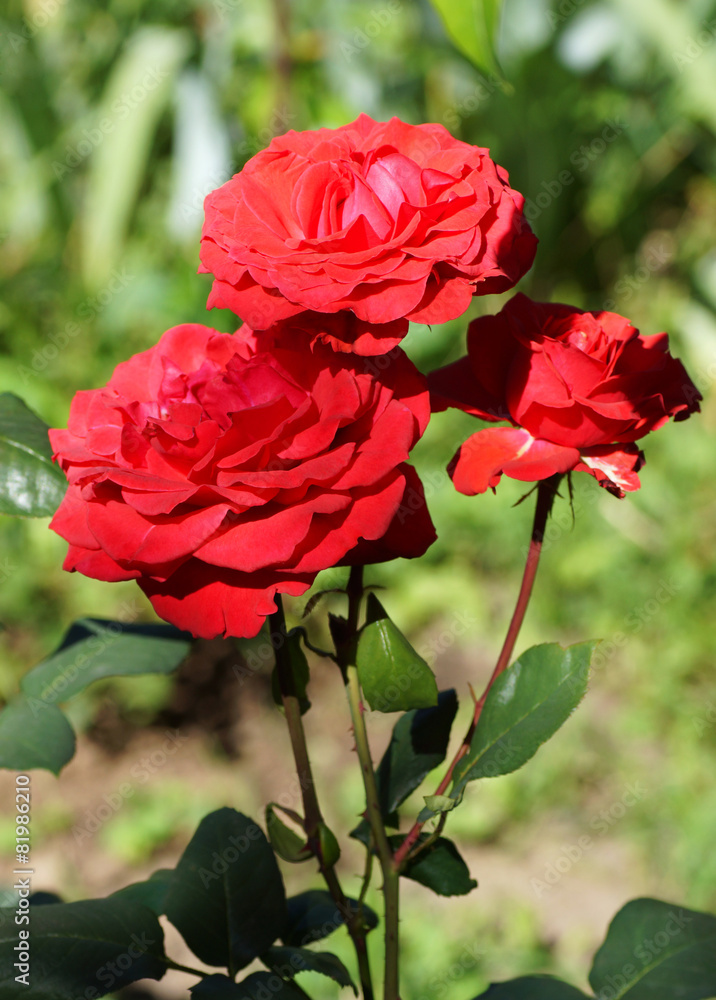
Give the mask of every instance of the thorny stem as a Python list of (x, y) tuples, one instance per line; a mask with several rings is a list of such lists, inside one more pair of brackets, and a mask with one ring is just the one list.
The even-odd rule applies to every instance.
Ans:
[(334, 868), (324, 864), (320, 839), (320, 828), (323, 821), (312, 773), (295, 681), (287, 653), (285, 620), (281, 596), (276, 594), (277, 611), (270, 616), (270, 633), (275, 652), (278, 681), (303, 801), (305, 831), (309, 847), (318, 860), (321, 873), (332, 897), (344, 919), (355, 948), (361, 984), (364, 1000), (374, 1000), (366, 941), (366, 932), (360, 908), (354, 909), (345, 896)]
[(302, 796), (305, 821), (305, 831), (310, 845), (313, 850), (312, 838), (318, 844), (318, 835), (322, 817), (316, 793), (301, 714), (300, 703), (290, 662), (287, 652), (285, 620), (281, 596), (276, 594), (277, 611), (270, 616), (271, 641), (275, 651), (278, 682)]
[[(493, 672), (481, 697), (475, 701), (474, 713), (466, 735), (436, 791), (435, 795), (444, 795), (449, 785), (455, 768), (461, 759), (467, 754), (488, 694), (496, 679), (509, 664), (530, 598), (538, 567), (547, 522), (562, 475), (556, 475), (539, 482), (533, 526), (522, 580), (515, 608), (506, 637)], [(394, 863), (398, 871), (405, 862), (419, 837), (424, 824), (417, 820), (394, 856)]]
[(359, 904), (362, 905), (365, 900), (371, 881), (373, 868), (374, 850), (373, 840), (371, 835), (366, 853), (366, 857), (364, 871), (361, 888), (359, 896)]
[[(399, 904), (399, 872), (393, 862), (393, 856), (382, 817), (376, 780), (365, 722), (363, 705), (357, 667), (351, 661), (349, 641), (339, 655), (339, 663), (346, 679), (346, 687), (353, 725), (356, 747), (361, 767), (366, 798), (366, 814), (382, 872), (385, 915), (385, 955), (384, 1000), (399, 1000), (399, 963), (398, 940)], [(362, 567), (352, 567), (347, 588), (349, 603), (346, 631), (349, 637), (354, 637), (357, 631), (363, 590)]]
[(354, 730), (356, 749), (360, 763), (366, 797), (366, 817), (370, 826), (384, 881), (383, 888), (385, 911), (385, 969), (384, 1000), (398, 1000), (398, 928), (399, 906), (399, 873), (393, 863), (393, 856), (383, 822), (374, 770), (368, 740), (357, 670), (354, 664), (347, 667), (347, 690)]

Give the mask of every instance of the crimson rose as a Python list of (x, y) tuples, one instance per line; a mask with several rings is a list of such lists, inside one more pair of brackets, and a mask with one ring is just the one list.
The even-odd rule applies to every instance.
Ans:
[[(206, 197), (201, 249), (202, 270), (216, 276), (207, 305), (231, 308), (257, 331), (305, 311), (328, 313), (350, 310), (358, 320), (355, 352), (366, 355), (386, 353), (407, 332), (408, 322), (441, 323), (463, 314), (473, 295), (500, 292), (511, 288), (532, 264), (537, 242), (522, 214), (523, 197), (508, 186), (508, 174), (491, 160), (487, 150), (455, 140), (441, 124), (408, 125), (395, 118), (383, 124), (361, 114), (354, 123), (334, 129), (288, 133), (272, 140), (267, 149), (254, 156), (236, 176)], [(388, 328), (365, 337), (367, 324), (391, 324)], [(338, 339), (338, 349), (351, 349)]]
[(534, 481), (571, 470), (587, 471), (618, 497), (641, 486), (637, 473), (644, 459), (635, 442), (673, 417), (680, 421), (699, 409), (700, 396), (681, 363), (669, 354), (667, 333), (644, 337), (624, 318), (612, 312), (584, 312), (567, 305), (537, 303), (518, 293), (497, 316), (486, 316), (471, 322), (468, 332), (468, 356), (429, 375), (433, 410), (454, 406), (487, 420), (508, 420), (512, 426), (479, 430), (462, 445), (452, 462), (451, 473), (457, 490), (470, 496), (496, 486), (503, 473), (517, 480)]
[(365, 359), (337, 354), (324, 346), (302, 351), (281, 333), (258, 342), (247, 326), (233, 336), (190, 323), (166, 331), (156, 346), (119, 365), (105, 388), (77, 393), (72, 405), (68, 429), (50, 431), (52, 447), (71, 485), (50, 526), (70, 543), (64, 567), (104, 581), (136, 579), (161, 617), (199, 636), (254, 636), (275, 607), (274, 593), (305, 593), (319, 571), (333, 565), (421, 555), (436, 537), (415, 470), (403, 463), (429, 420), (429, 397), (424, 379), (399, 349), (378, 380)]

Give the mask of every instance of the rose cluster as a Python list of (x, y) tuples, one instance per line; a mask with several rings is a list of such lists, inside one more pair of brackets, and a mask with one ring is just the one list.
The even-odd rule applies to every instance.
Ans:
[(475, 295), (509, 291), (532, 265), (537, 242), (523, 215), (524, 200), (484, 149), (455, 140), (442, 126), (378, 123), (363, 114), (349, 126), (281, 135), (206, 199), (200, 269), (214, 276), (208, 305), (229, 308), (244, 322), (233, 335), (190, 323), (171, 328), (148, 350), (119, 365), (105, 387), (76, 395), (67, 429), (50, 431), (54, 453), (70, 485), (50, 526), (70, 543), (64, 567), (101, 580), (136, 580), (160, 616), (198, 636), (254, 636), (276, 607), (276, 594), (302, 595), (322, 569), (422, 555), (436, 538), (419, 477), (407, 461), (433, 410), (456, 406), (486, 420), (507, 420), (509, 426), (478, 431), (461, 447), (450, 468), (459, 491), (476, 494), (496, 485), (502, 473), (529, 481), (577, 468), (590, 472), (615, 493), (637, 488), (641, 453), (634, 442), (670, 418), (682, 419), (698, 407), (698, 395), (680, 363), (668, 356), (665, 334), (644, 338), (622, 317), (534, 303), (519, 294), (497, 316), (478, 319), (469, 328), (467, 357), (424, 378), (398, 346), (412, 321), (437, 325), (462, 315)]

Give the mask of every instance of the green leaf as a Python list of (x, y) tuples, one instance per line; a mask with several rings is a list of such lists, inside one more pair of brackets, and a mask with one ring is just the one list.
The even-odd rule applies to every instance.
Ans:
[(444, 761), (448, 746), (451, 728), (458, 706), (455, 690), (450, 689), (439, 693), (437, 706), (408, 712), (399, 719), (394, 727), (390, 743), (376, 771), (379, 799), (384, 819), (394, 812), (422, 782), (426, 776)]
[[(367, 848), (371, 846), (371, 830), (369, 822), (364, 817), (360, 822), (349, 834), (350, 837), (359, 841)], [(397, 828), (399, 824), (399, 818), (395, 815), (386, 820), (386, 826)]]
[(230, 808), (223, 808), (212, 813), (203, 819), (173, 873), (165, 901), (166, 916), (178, 929), (193, 952), (207, 965), (241, 969), (269, 947), (284, 930), (287, 914), (284, 888), (273, 850), (260, 827), (248, 817)]
[(716, 996), (716, 917), (655, 899), (641, 898), (629, 902), (613, 919), (604, 942), (596, 954), (589, 978), (590, 985), (597, 995), (608, 995), (616, 1000), (674, 1000), (705, 1000)]
[(495, 53), (496, 38), (499, 26), (501, 0), (431, 0), (433, 6), (440, 15), (449, 37), (459, 50), (479, 68), (487, 72), (498, 73), (499, 69)]
[[(395, 810), (422, 782), (427, 775), (445, 759), (452, 725), (458, 706), (457, 696), (453, 688), (439, 693), (437, 706), (406, 712), (395, 724), (390, 742), (376, 771), (376, 780), (383, 819), (387, 826), (396, 827), (400, 824)], [(370, 828), (365, 818), (349, 835), (368, 846), (370, 842)], [(429, 819), (440, 810), (424, 810), (421, 821)], [(457, 800), (450, 798), (451, 807), (458, 804)]]
[(325, 822), (321, 821), (318, 827), (318, 834), (320, 854), (323, 864), (325, 868), (330, 868), (334, 866), (340, 858), (341, 853), (339, 844), (335, 835)]
[(345, 617), (328, 612), (328, 621), (329, 629), (336, 651), (340, 650), (344, 647), (350, 648), (352, 653), (355, 642), (355, 636)]
[(281, 807), (272, 802), (266, 806), (265, 814), (267, 834), (272, 847), (277, 855), (284, 860), (291, 863), (299, 863), (310, 859), (313, 855), (306, 843), (305, 837), (300, 837), (276, 815), (276, 809)]
[(77, 694), (94, 681), (114, 676), (126, 676), (155, 673), (169, 673), (177, 667), (188, 653), (190, 646), (190, 636), (169, 625), (128, 624), (97, 619), (82, 619), (72, 625), (59, 648), (54, 654), (27, 673), (21, 680), (21, 690), (30, 698), (48, 705), (65, 701)]
[(132, 625), (103, 620), (83, 619), (73, 624), (55, 653), (25, 675), (20, 683), (23, 694), (5, 707), (0, 716), (0, 767), (23, 770), (45, 768), (56, 774), (72, 759), (75, 751), (75, 737), (72, 728), (56, 703), (65, 702), (94, 681), (113, 676), (126, 676), (151, 673), (168, 673), (177, 667), (189, 650), (189, 635), (167, 625)]
[[(471, 878), (466, 864), (450, 839), (439, 837), (431, 847), (425, 850), (401, 872), (403, 876), (420, 883), (440, 895), (445, 896), (465, 895), (477, 886), (477, 881)], [(402, 843), (404, 836), (398, 835), (390, 838), (391, 846), (394, 851)], [(418, 845), (426, 840), (428, 836), (424, 835), (419, 839)]]
[(241, 991), (237, 996), (236, 1000), (266, 1000), (267, 996), (277, 1000), (306, 1000), (306, 994), (301, 988), (291, 982), (282, 981), (280, 987), (277, 982), (278, 978), (274, 973), (256, 972), (249, 976), (239, 984)]
[(586, 995), (572, 986), (549, 975), (526, 976), (506, 982), (492, 984), (487, 991), (473, 1000), (587, 1000)]
[(170, 869), (160, 869), (151, 874), (148, 880), (131, 884), (113, 893), (112, 898), (128, 899), (142, 904), (149, 908), (155, 915), (160, 916), (165, 913), (166, 896), (174, 871)]
[(541, 745), (552, 736), (567, 719), (585, 694), (591, 658), (597, 642), (591, 641), (563, 648), (557, 644), (545, 644), (529, 649), (497, 678), (489, 692), (468, 752), (455, 768), (452, 795), (460, 794), (467, 782), (486, 777), (491, 777), (515, 771), (533, 756)]
[[(131, 900), (109, 897), (101, 899), (33, 907), (29, 927), (31, 947), (30, 952), (29, 995), (34, 1000), (73, 1000), (87, 996), (99, 997), (141, 979), (161, 979), (166, 969), (162, 929), (156, 916), (147, 908)], [(16, 980), (18, 953), (15, 949), (22, 926), (15, 923), (14, 909), (4, 911), (0, 929), (0, 996), (21, 996), (21, 991)]]
[(0, 398), (0, 513), (21, 516), (45, 517), (53, 515), (62, 500), (67, 487), (67, 480), (59, 467), (53, 463), (47, 425), (29, 409), (20, 398), (10, 393), (1, 393)]
[(220, 974), (212, 974), (189, 988), (192, 998), (200, 998), (200, 1000), (238, 1000), (245, 995), (240, 985), (227, 976)]
[(306, 1000), (306, 994), (290, 982), (281, 981), (275, 973), (256, 972), (238, 984), (228, 977), (217, 974), (206, 977), (201, 982), (190, 988), (191, 995), (198, 1000), (269, 1000)]
[(292, 977), (303, 972), (316, 972), (332, 979), (342, 987), (351, 987), (357, 996), (357, 990), (348, 971), (338, 957), (329, 952), (315, 952), (305, 948), (285, 946), (273, 946), (261, 957), (261, 961), (271, 969), (286, 977)]
[(96, 289), (106, 282), (107, 292), (113, 293), (117, 284), (120, 289), (135, 277), (123, 269), (114, 276), (111, 269), (122, 256), (125, 235), (131, 212), (144, 179), (147, 161), (158, 122), (172, 95), (174, 79), (191, 48), (191, 38), (186, 32), (158, 25), (148, 25), (138, 29), (125, 43), (113, 66), (100, 106), (96, 110), (96, 121), (110, 123), (90, 157), (81, 228), (81, 265), (85, 282)]
[(63, 902), (62, 898), (55, 893), (42, 891), (32, 892), (28, 899), (30, 905), (51, 905)]
[(57, 775), (74, 755), (76, 742), (74, 732), (68, 721), (59, 708), (19, 696), (5, 707), (0, 714), (0, 767), (20, 771), (38, 768), (46, 769)]
[[(337, 907), (329, 892), (322, 890), (310, 890), (287, 899), (288, 917), (287, 925), (281, 937), (285, 945), (302, 947), (306, 944), (326, 937), (345, 924), (345, 917)], [(378, 917), (367, 905), (363, 904), (363, 912), (366, 927), (371, 930), (378, 925)], [(346, 900), (353, 911), (357, 910), (359, 904), (353, 899)]]
[(423, 708), (436, 705), (438, 697), (437, 684), (428, 664), (421, 658), (389, 618), (374, 594), (370, 594), (367, 603), (367, 622), (359, 636), (356, 653), (356, 665), (363, 693), (372, 710), (386, 712)]
[[(303, 630), (296, 629), (288, 632), (285, 638), (285, 645), (287, 653), (286, 657), (292, 673), (294, 688), (300, 704), (301, 714), (305, 713), (310, 707), (310, 702), (307, 696), (307, 688), (310, 678), (309, 664), (301, 645), (301, 635)], [(272, 676), (272, 692), (275, 703), (281, 707), (282, 700), (277, 667), (275, 667)]]
[(424, 796), (424, 800), (427, 808), (430, 811), (431, 815), (443, 813), (451, 811), (458, 804), (458, 800), (450, 796), (436, 794)]

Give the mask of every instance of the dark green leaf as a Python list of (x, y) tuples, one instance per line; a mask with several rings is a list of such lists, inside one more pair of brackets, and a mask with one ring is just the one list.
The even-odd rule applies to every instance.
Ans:
[(200, 1000), (238, 1000), (245, 995), (240, 985), (227, 976), (220, 974), (212, 974), (190, 988), (191, 998), (200, 998)]
[[(301, 645), (301, 630), (292, 630), (285, 636), (285, 656), (292, 675), (293, 688), (298, 699), (302, 715), (310, 708), (310, 702), (307, 696), (307, 688), (310, 678), (309, 666), (304, 652)], [(276, 705), (282, 705), (282, 699), (277, 667), (275, 667), (272, 676), (272, 692)]]
[[(466, 864), (450, 839), (439, 837), (431, 847), (423, 851), (402, 871), (402, 875), (423, 885), (440, 895), (446, 896), (465, 895), (477, 886), (477, 881), (471, 878)], [(390, 838), (391, 846), (394, 850), (401, 845), (404, 838), (401, 834)], [(425, 834), (417, 843), (425, 842)]]
[(305, 992), (292, 982), (281, 981), (275, 973), (257, 972), (249, 976), (239, 984), (241, 991), (236, 1000), (266, 1000), (267, 996), (274, 1000), (307, 1000)]
[(266, 807), (265, 815), (267, 832), (270, 843), (277, 855), (287, 862), (296, 863), (308, 860), (313, 856), (311, 851), (307, 846), (305, 837), (299, 836), (276, 815), (276, 809), (281, 808), (270, 802)]
[(587, 1000), (586, 995), (570, 985), (551, 976), (545, 975), (522, 977), (506, 982), (492, 984), (487, 991), (473, 1000)]
[(455, 690), (447, 690), (439, 693), (437, 706), (411, 711), (402, 716), (395, 725), (390, 743), (376, 771), (376, 776), (382, 813), (386, 819), (421, 783), (428, 774), (444, 760), (447, 750), (451, 728), (458, 706)]
[(655, 899), (643, 898), (628, 902), (612, 921), (605, 940), (595, 957), (589, 980), (595, 994), (631, 1000), (705, 1000), (716, 996), (716, 917)]
[[(30, 988), (25, 994), (33, 1000), (77, 1000), (85, 995), (99, 997), (141, 979), (160, 979), (166, 970), (162, 930), (156, 917), (149, 909), (133, 901), (111, 898), (33, 907), (30, 926)], [(23, 994), (15, 978), (19, 973), (13, 963), (19, 959), (15, 949), (23, 926), (14, 923), (14, 910), (6, 910), (3, 914), (6, 918), (0, 924), (0, 996), (17, 997)]]
[(53, 463), (47, 425), (29, 409), (21, 399), (10, 393), (1, 393), (0, 398), (0, 513), (23, 516), (43, 517), (53, 515), (62, 500), (67, 487), (67, 480), (59, 467)]
[[(362, 819), (358, 825), (350, 832), (349, 836), (361, 842), (364, 846), (369, 847), (371, 843), (371, 832), (370, 825), (366, 819)], [(386, 821), (386, 826), (398, 828), (399, 823), (398, 816), (393, 816), (390, 822)]]
[(63, 902), (62, 898), (55, 893), (43, 891), (32, 892), (28, 900), (31, 905), (51, 905)]
[(354, 635), (345, 618), (341, 616), (329, 612), (328, 617), (329, 630), (335, 647), (337, 651), (346, 646), (354, 641)]
[(552, 736), (567, 719), (585, 694), (590, 662), (596, 642), (585, 642), (564, 649), (557, 644), (545, 644), (529, 649), (496, 679), (487, 697), (468, 753), (455, 768), (452, 795), (460, 794), (467, 782), (484, 777), (490, 777), (515, 771), (533, 756), (541, 745)]
[(0, 767), (20, 771), (43, 768), (57, 775), (73, 756), (75, 751), (75, 735), (69, 723), (58, 707), (33, 699), (20, 696), (5, 707), (0, 714)]
[(71, 626), (60, 647), (53, 655), (26, 674), (21, 681), (21, 688), (25, 694), (48, 705), (68, 700), (94, 681), (114, 676), (126, 676), (151, 673), (168, 673), (176, 668), (188, 653), (190, 637), (171, 626), (134, 625), (102, 620), (82, 619)]
[(348, 971), (338, 957), (329, 952), (315, 952), (305, 948), (285, 946), (273, 946), (261, 958), (264, 964), (284, 977), (293, 977), (302, 972), (317, 972), (332, 979), (340, 985), (346, 987), (351, 987), (357, 995), (357, 990)]
[(164, 915), (165, 909), (166, 895), (174, 872), (170, 869), (159, 869), (152, 874), (148, 880), (131, 884), (114, 893), (113, 898), (120, 898), (133, 900), (146, 906), (157, 916)]
[(495, 53), (495, 47), (501, 4), (501, 0), (430, 0), (443, 20), (447, 33), (457, 48), (473, 62), (478, 68), (488, 72), (496, 72), (498, 68)]
[(372, 710), (383, 712), (389, 712), (429, 707), (437, 704), (438, 694), (435, 678), (427, 663), (421, 658), (389, 618), (374, 594), (370, 594), (367, 603), (367, 622), (359, 636), (356, 653), (356, 664), (363, 693)]
[[(338, 908), (329, 893), (324, 890), (309, 890), (288, 899), (287, 903), (288, 913), (288, 921), (281, 940), (287, 945), (302, 947), (309, 943), (326, 937), (342, 926), (345, 921), (344, 916)], [(364, 921), (367, 928), (372, 929), (378, 925), (378, 917), (369, 907), (363, 904)], [(349, 899), (347, 901), (354, 913), (358, 907), (357, 900)]]
[(256, 972), (238, 984), (226, 976), (213, 974), (191, 988), (191, 995), (198, 1000), (270, 1000), (306, 1000), (306, 994), (290, 982), (284, 981), (275, 973)]
[(173, 873), (165, 901), (165, 912), (195, 954), (208, 965), (243, 968), (270, 946), (283, 931), (286, 923), (286, 902), (282, 880), (273, 851), (262, 830), (254, 821), (230, 808), (225, 808), (214, 812), (203, 819)]

